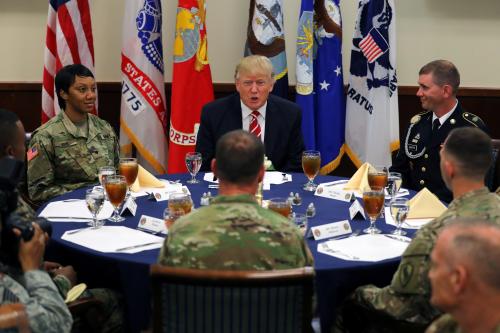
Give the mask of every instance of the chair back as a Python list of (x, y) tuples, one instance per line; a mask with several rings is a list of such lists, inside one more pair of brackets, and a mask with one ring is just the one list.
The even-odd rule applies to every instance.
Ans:
[(500, 146), (500, 139), (492, 139), (493, 153), (493, 162), (486, 176), (485, 181), (486, 186), (492, 191), (495, 191), (500, 185), (500, 160), (499, 156)]
[(274, 332), (311, 332), (313, 284), (314, 273), (311, 267), (284, 270), (262, 271), (224, 271), (175, 268), (156, 264), (151, 266), (151, 276), (153, 300), (153, 324), (154, 332), (204, 332), (208, 333), (239, 332)]
[(20, 303), (12, 303), (10, 304), (5, 304), (0, 306), (0, 332), (10, 332), (29, 333), (30, 331), (27, 315), (25, 311), (24, 305)]

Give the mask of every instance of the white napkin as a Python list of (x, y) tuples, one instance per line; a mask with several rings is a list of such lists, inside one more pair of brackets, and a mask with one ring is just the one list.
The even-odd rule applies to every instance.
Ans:
[[(283, 173), (276, 171), (266, 171), (264, 176), (263, 185), (263, 189), (265, 190), (269, 190), (270, 188), (270, 184), (277, 184), (277, 185), (292, 181), (292, 175), (290, 174)], [(213, 183), (218, 183), (218, 179), (214, 181), (214, 176), (212, 172), (206, 172), (203, 179), (208, 182)]]
[(337, 240), (332, 240), (318, 244), (317, 248), (318, 252), (345, 260), (354, 261), (362, 261), (375, 262), (396, 257), (401, 256), (409, 244), (411, 239), (406, 237), (378, 234), (380, 235), (369, 235), (364, 235)]
[[(92, 219), (92, 215), (87, 207), (85, 200), (75, 199), (67, 199), (69, 200), (55, 201), (48, 204), (38, 216), (43, 217), (53, 222), (88, 222)], [(109, 201), (106, 200), (101, 210), (97, 216), (98, 219), (107, 219), (113, 214), (113, 207)]]
[(159, 248), (163, 245), (164, 238), (140, 231), (122, 226), (104, 226), (98, 229), (87, 228), (73, 234), (71, 230), (65, 232), (61, 239), (101, 252), (110, 253), (108, 252), (131, 253), (135, 253), (151, 249)]
[[(422, 219), (407, 219), (403, 222), (402, 227), (402, 228), (409, 229), (419, 229), (426, 224), (432, 220), (432, 218), (426, 218)], [(390, 211), (390, 207), (385, 207), (384, 213), (385, 217), (385, 220), (386, 224), (390, 225), (397, 226), (396, 223), (393, 218)]]

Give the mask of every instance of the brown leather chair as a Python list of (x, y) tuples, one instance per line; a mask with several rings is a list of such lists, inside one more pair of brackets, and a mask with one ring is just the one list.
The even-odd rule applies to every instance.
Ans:
[(24, 305), (20, 303), (12, 303), (10, 304), (5, 304), (0, 306), (0, 331), (11, 331), (15, 332), (24, 333), (30, 332), (30, 330), (27, 315), (25, 311)]
[(175, 268), (155, 264), (150, 267), (153, 301), (153, 332), (277, 332), (311, 332), (313, 285), (314, 272), (311, 267), (284, 270), (262, 271), (224, 271)]

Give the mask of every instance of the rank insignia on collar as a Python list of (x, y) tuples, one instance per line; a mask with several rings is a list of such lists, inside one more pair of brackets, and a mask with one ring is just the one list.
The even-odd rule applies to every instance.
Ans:
[(451, 119), (450, 122), (453, 126), (456, 122), (456, 120), (455, 119)]

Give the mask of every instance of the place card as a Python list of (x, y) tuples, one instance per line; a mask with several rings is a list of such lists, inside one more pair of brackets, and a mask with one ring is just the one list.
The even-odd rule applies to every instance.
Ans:
[(120, 213), (120, 215), (123, 215), (127, 210), (133, 216), (135, 216), (137, 208), (137, 204), (132, 196), (129, 196), (125, 203), (124, 203)]
[(139, 222), (137, 228), (140, 229), (148, 231), (154, 233), (162, 233), (167, 234), (167, 231), (164, 220), (145, 215), (142, 215), (139, 220)]
[(327, 185), (324, 186), (320, 185), (316, 190), (315, 195), (336, 200), (347, 202), (351, 201), (354, 196), (355, 195), (351, 192), (345, 191), (335, 187), (330, 187)]
[(307, 237), (313, 236), (315, 240), (321, 240), (327, 238), (344, 235), (353, 232), (347, 219), (343, 221), (335, 222), (314, 227), (311, 227)]
[(157, 202), (164, 201), (168, 200), (170, 195), (170, 194), (175, 193), (184, 192), (182, 193), (191, 194), (186, 186), (181, 186), (178, 188), (173, 188), (175, 189), (169, 188), (164, 188), (154, 189), (151, 191), (154, 198)]
[(350, 207), (349, 206), (350, 219), (353, 220), (356, 218), (359, 218), (366, 219), (366, 218), (363, 207), (361, 205), (358, 200), (354, 200), (354, 201)]

